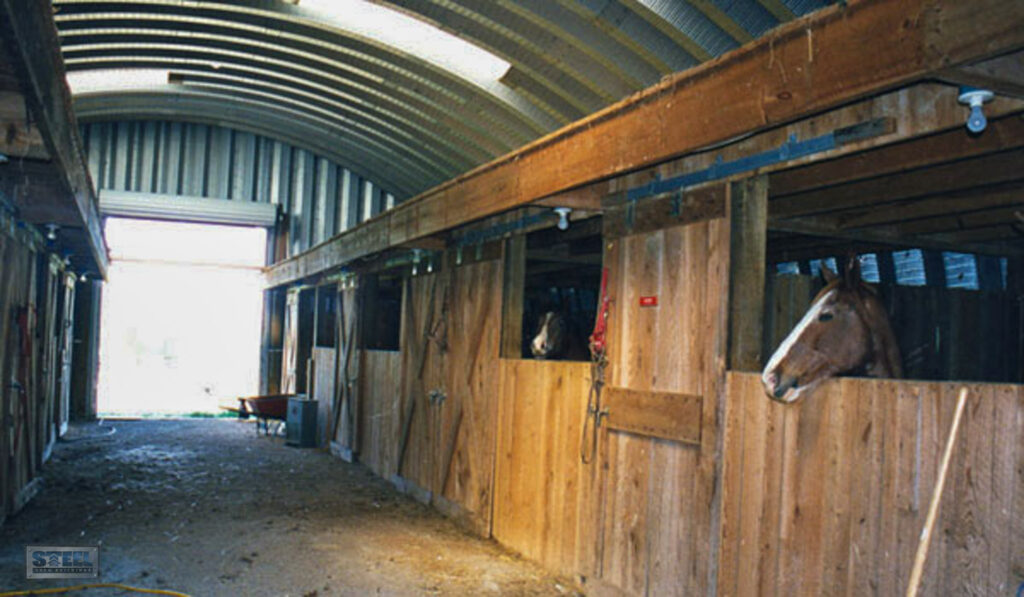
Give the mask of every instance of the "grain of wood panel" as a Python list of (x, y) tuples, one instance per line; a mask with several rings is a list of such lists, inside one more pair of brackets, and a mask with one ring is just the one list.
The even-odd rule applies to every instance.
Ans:
[[(436, 491), (467, 509), (480, 525), (489, 532), (491, 517), (499, 377), (494, 368), (499, 356), (501, 327), (502, 262), (496, 259), (455, 267), (448, 338), (449, 350), (445, 367), (447, 399), (443, 407), (445, 420), (442, 434), (438, 439), (444, 448), (444, 440), (455, 435), (457, 403), (461, 405), (463, 417), (451, 466), (451, 476), (447, 488), (435, 487)], [(443, 455), (440, 467), (446, 463)], [(439, 483), (443, 476), (439, 470)]]
[[(1020, 388), (1003, 387), (995, 389), (992, 430), (989, 435), (992, 451), (992, 487), (989, 504), (985, 510), (991, 514), (991, 552), (989, 561), (988, 584), (996, 594), (1009, 594), (1019, 583), (1024, 582), (1024, 569), (1018, 569), (1018, 577), (1014, 583), (1014, 553), (1019, 555), (1017, 565), (1024, 564), (1024, 556), (1019, 548), (1014, 552), (1014, 526), (1024, 515), (1024, 511), (1019, 504), (1014, 504), (1015, 468), (1024, 457), (1021, 446), (1021, 437), (1015, 433), (1014, 419), (1024, 416), (1024, 391)], [(1005, 447), (1017, 444), (1016, 451)], [(1023, 543), (1018, 543), (1018, 547), (1024, 547)]]
[(764, 329), (763, 310), (765, 299), (765, 282), (767, 235), (768, 178), (765, 174), (729, 184), (728, 198), (731, 227), (730, 239), (729, 334), (729, 369), (735, 370), (757, 371), (762, 365), (763, 333)]
[[(60, 274), (48, 267), (50, 256), (37, 250), (30, 239), (23, 237), (19, 229), (5, 225), (0, 228), (0, 325), (0, 377), (16, 383), (4, 383), (0, 389), (0, 412), (6, 413), (8, 420), (0, 432), (0, 497), (0, 520), (20, 509), (39, 490), (38, 473), (55, 439), (54, 413), (57, 399), (53, 362), (57, 335), (53, 332), (60, 324), (55, 298)], [(23, 352), (26, 340), (31, 345), (27, 354)], [(38, 275), (46, 276), (39, 285)]]
[[(725, 349), (724, 294), (728, 268), (728, 227), (722, 218), (622, 237), (611, 242), (605, 258), (611, 270), (609, 290), (613, 305), (609, 333), (609, 384), (640, 392), (664, 392), (702, 396), (700, 443), (695, 446), (609, 430), (602, 521), (603, 540), (600, 567), (602, 581), (633, 594), (699, 594), (708, 590), (713, 562), (712, 534), (716, 470), (715, 457), (719, 380), (723, 379)], [(658, 307), (640, 307), (639, 296), (658, 295)]]
[[(1010, 552), (1011, 556), (1010, 567), (1011, 588), (1024, 582), (1024, 518), (1021, 514), (1024, 510), (1024, 467), (1019, 463), (1024, 460), (1024, 447), (1017, 441), (1017, 454), (1015, 468), (1016, 472), (1014, 484), (1013, 508), (1011, 510), (1013, 517)], [(1017, 391), (1015, 412), (1016, 416), (1016, 425), (1011, 432), (1013, 437), (1020, 438), (1020, 429), (1024, 429), (1024, 389), (1018, 387)], [(1002, 421), (1003, 426), (1012, 423), (1012, 418)]]
[[(494, 259), (456, 267), (446, 267), (437, 273), (410, 278), (404, 290), (399, 374), (395, 375), (395, 363), (390, 361), (364, 382), (388, 388), (395, 384), (396, 390), (374, 398), (373, 413), (388, 413), (389, 423), (376, 443), (387, 442), (387, 462), (394, 463), (402, 440), (402, 414), (408, 410), (409, 401), (416, 400), (402, 470), (391, 471), (381, 463), (382, 469), (402, 476), (414, 484), (463, 508), (471, 527), (486, 534), (490, 531), (498, 388), (497, 365), (501, 325), (502, 261)], [(446, 473), (449, 446), (454, 446), (450, 462), (450, 472)], [(462, 421), (455, 430), (458, 411), (462, 411)], [(390, 375), (390, 380), (377, 380), (379, 375)]]
[(594, 549), (594, 527), (587, 517), (590, 511), (583, 502), (590, 498), (588, 479), (595, 467), (581, 464), (579, 455), (581, 434), (590, 382), (590, 367), (586, 363), (515, 360), (501, 360), (501, 398), (499, 408), (500, 429), (498, 437), (493, 534), (498, 541), (520, 553), (566, 575), (579, 573), (590, 574), (586, 564), (593, 557), (587, 552)]
[(330, 425), (331, 404), (335, 394), (336, 352), (335, 348), (314, 347), (312, 352), (313, 356), (313, 375), (314, 379), (312, 397), (317, 403), (317, 445), (326, 448), (329, 444), (328, 432)]
[(400, 441), (396, 441), (401, 431), (403, 411), (401, 407), (401, 353), (390, 351), (366, 350), (362, 352), (361, 383), (360, 394), (364, 407), (360, 410), (361, 418), (360, 422), (361, 434), (360, 460), (382, 477), (387, 478), (397, 473), (398, 450)]
[[(719, 588), (720, 594), (829, 594), (833, 595), (900, 594), (905, 590), (959, 387), (957, 383), (844, 378), (827, 382), (805, 400), (794, 405), (780, 405), (765, 399), (757, 374), (729, 372), (725, 423), (723, 517)], [(1013, 530), (1020, 520), (1019, 479), (1024, 462), (1019, 439), (1024, 433), (1024, 401), (1020, 385), (970, 384), (971, 397), (944, 494), (921, 595), (1003, 594), (1019, 585), (1019, 542)], [(773, 415), (783, 422), (781, 443), (764, 442), (773, 432)], [(776, 575), (769, 573), (772, 551), (778, 560)]]
[(615, 387), (607, 387), (604, 396), (604, 406), (609, 411), (604, 423), (611, 429), (685, 443), (700, 445), (701, 433), (703, 397), (686, 394), (666, 392), (641, 391)]

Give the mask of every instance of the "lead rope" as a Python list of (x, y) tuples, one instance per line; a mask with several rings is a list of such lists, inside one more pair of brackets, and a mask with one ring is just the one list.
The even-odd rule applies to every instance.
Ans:
[(605, 370), (607, 365), (606, 350), (606, 333), (610, 302), (607, 293), (608, 268), (603, 268), (602, 273), (599, 309), (596, 319), (594, 329), (589, 339), (589, 346), (591, 354), (591, 383), (588, 396), (584, 425), (581, 434), (580, 455), (582, 464), (590, 464), (596, 455), (598, 438), (598, 430), (603, 416), (607, 415), (607, 411), (601, 408), (601, 395), (602, 389), (605, 384)]

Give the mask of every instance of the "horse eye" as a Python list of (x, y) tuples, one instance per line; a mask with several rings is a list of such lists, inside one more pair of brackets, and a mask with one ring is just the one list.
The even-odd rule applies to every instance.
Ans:
[(831, 321), (834, 317), (832, 313), (821, 313), (818, 318), (819, 322), (826, 322)]

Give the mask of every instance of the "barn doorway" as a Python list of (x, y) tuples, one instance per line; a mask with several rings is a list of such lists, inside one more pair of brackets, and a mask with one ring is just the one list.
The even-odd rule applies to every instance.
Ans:
[(99, 415), (167, 415), (212, 414), (235, 396), (258, 394), (260, 337), (263, 302), (261, 269), (266, 253), (266, 230), (261, 228), (110, 218), (105, 229), (112, 256), (109, 276), (103, 292), (98, 403)]

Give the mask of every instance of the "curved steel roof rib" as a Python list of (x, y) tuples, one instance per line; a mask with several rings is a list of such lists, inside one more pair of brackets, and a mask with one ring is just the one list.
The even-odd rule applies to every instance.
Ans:
[[(370, 6), (345, 0), (53, 0), (69, 78), (112, 70), (166, 72), (168, 81), (136, 88), (75, 89), (75, 108), (81, 121), (159, 118), (221, 124), (276, 138), (317, 152), (346, 165), (404, 199), (477, 166), (656, 82), (663, 75), (696, 65), (757, 36), (781, 22), (825, 4), (820, 0), (374, 0)], [(384, 29), (368, 27), (356, 14), (364, 10), (385, 21)], [(473, 64), (470, 54), (490, 58), (482, 67)], [(463, 44), (464, 54), (445, 45), (447, 39)], [(413, 38), (426, 30), (428, 43)]]

